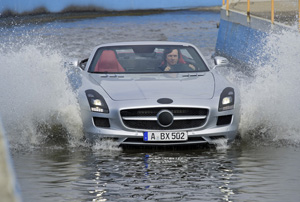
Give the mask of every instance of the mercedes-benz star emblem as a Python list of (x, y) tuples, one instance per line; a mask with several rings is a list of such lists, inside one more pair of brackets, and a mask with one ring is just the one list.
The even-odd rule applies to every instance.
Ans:
[(162, 110), (157, 113), (157, 120), (158, 124), (162, 127), (170, 127), (168, 126), (172, 125), (173, 121), (174, 121), (174, 117), (172, 112), (168, 110)]

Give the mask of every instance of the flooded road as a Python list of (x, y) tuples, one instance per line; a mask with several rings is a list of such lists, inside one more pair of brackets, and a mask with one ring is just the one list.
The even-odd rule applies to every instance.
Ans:
[(181, 150), (176, 148), (166, 150), (156, 149), (119, 149), (111, 142), (97, 142), (92, 145), (82, 140), (81, 123), (75, 94), (67, 83), (66, 71), (62, 63), (70, 58), (86, 59), (95, 46), (106, 42), (146, 40), (164, 40), (190, 42), (197, 46), (211, 63), (210, 57), (214, 52), (218, 31), (219, 13), (211, 12), (181, 11), (154, 15), (136, 16), (101, 17), (90, 19), (78, 19), (58, 21), (40, 24), (29, 24), (0, 28), (0, 64), (1, 68), (0, 79), (0, 112), (10, 145), (13, 161), (23, 200), (24, 202), (76, 201), (202, 201), (299, 201), (300, 175), (298, 171), (300, 164), (300, 139), (297, 101), (300, 96), (298, 90), (293, 86), (299, 86), (298, 79), (299, 71), (295, 64), (300, 62), (295, 52), (299, 50), (299, 36), (291, 33), (284, 33), (270, 37), (268, 51), (283, 50), (272, 65), (265, 66), (255, 73), (255, 78), (247, 78), (238, 71), (228, 68), (220, 71), (240, 87), (242, 96), (242, 119), (240, 127), (240, 138), (232, 145), (226, 146), (221, 143), (214, 148), (194, 148)]

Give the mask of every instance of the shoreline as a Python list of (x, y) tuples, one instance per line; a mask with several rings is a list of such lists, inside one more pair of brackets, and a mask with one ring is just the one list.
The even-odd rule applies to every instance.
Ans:
[(152, 15), (166, 13), (182, 11), (208, 12), (220, 12), (221, 6), (214, 6), (212, 7), (200, 7), (185, 9), (168, 10), (162, 9), (133, 10), (117, 11), (112, 11), (100, 9), (95, 9), (95, 7), (87, 8), (70, 7), (60, 12), (55, 13), (51, 13), (46, 11), (42, 9), (39, 9), (33, 12), (20, 14), (16, 14), (9, 12), (5, 14), (0, 15), (0, 27), (14, 26), (17, 25), (33, 23), (36, 24), (51, 22), (59, 20), (61, 21), (66, 20), (70, 20), (85, 19), (101, 17), (126, 16), (135, 16)]

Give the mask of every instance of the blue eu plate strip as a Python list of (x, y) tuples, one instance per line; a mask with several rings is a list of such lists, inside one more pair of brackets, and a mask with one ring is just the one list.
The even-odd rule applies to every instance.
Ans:
[(144, 141), (148, 141), (148, 132), (144, 132)]

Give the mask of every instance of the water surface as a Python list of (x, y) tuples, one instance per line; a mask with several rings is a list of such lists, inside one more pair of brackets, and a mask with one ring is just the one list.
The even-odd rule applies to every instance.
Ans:
[(164, 40), (190, 42), (196, 45), (204, 54), (207, 60), (212, 63), (210, 57), (214, 52), (218, 32), (219, 12), (205, 12), (183, 11), (177, 12), (140, 16), (97, 17), (92, 19), (62, 20), (40, 24), (25, 24), (1, 28), (0, 43), (0, 94), (0, 112), (9, 140), (17, 177), (24, 201), (32, 202), (43, 201), (203, 201), (296, 201), (300, 198), (299, 187), (299, 122), (297, 114), (299, 110), (297, 101), (300, 96), (298, 91), (299, 59), (296, 53), (299, 52), (299, 36), (293, 33), (285, 32), (270, 35), (265, 51), (274, 52), (274, 63), (258, 68), (250, 79), (235, 68), (229, 67), (219, 71), (241, 88), (242, 118), (240, 126), (240, 138), (233, 145), (227, 146), (221, 143), (212, 148), (197, 148), (181, 150), (177, 148), (167, 150), (147, 149), (119, 149), (111, 142), (97, 142), (91, 146), (82, 140), (81, 123), (76, 96), (68, 84), (63, 62), (70, 58), (87, 58), (95, 46), (107, 42), (146, 40)]

